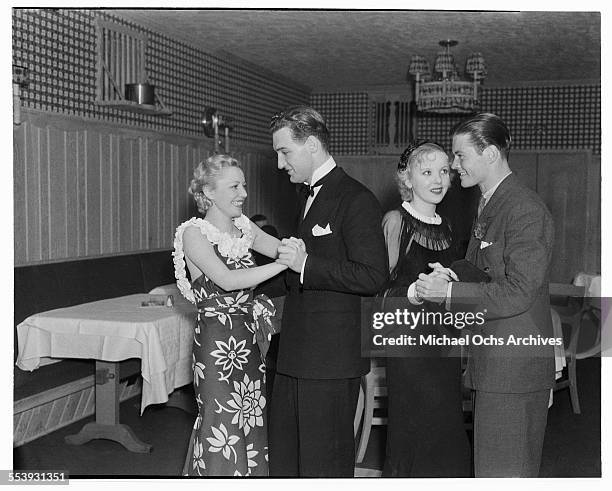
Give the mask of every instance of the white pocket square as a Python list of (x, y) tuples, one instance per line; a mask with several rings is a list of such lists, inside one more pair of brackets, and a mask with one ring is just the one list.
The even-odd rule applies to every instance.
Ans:
[(312, 235), (316, 237), (318, 236), (322, 236), (327, 235), (332, 233), (329, 222), (325, 227), (326, 228), (323, 228), (317, 224), (312, 228)]
[(481, 241), (480, 245), (480, 249), (484, 249), (484, 248), (488, 247), (494, 243), (492, 242)]

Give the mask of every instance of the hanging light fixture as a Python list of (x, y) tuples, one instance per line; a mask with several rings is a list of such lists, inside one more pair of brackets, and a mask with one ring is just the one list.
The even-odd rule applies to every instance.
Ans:
[(417, 55), (412, 56), (408, 72), (415, 78), (415, 100), (418, 110), (423, 112), (444, 113), (469, 113), (479, 110), (478, 88), (486, 75), (486, 66), (483, 56), (479, 53), (473, 53), (467, 58), (465, 72), (469, 80), (461, 80), (450, 48), (455, 46), (459, 43), (454, 40), (443, 40), (438, 43), (446, 50), (438, 53), (434, 66), (434, 74), (431, 76), (428, 60), (422, 56)]

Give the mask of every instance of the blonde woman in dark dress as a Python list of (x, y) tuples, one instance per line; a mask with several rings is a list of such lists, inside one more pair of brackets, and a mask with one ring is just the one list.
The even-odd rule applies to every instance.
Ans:
[[(383, 476), (390, 477), (468, 477), (470, 473), (470, 445), (463, 425), (460, 358), (449, 357), (444, 348), (433, 346), (416, 346), (407, 356), (387, 358), (388, 414), (387, 445)], [(388, 253), (391, 276), (385, 295), (407, 297), (416, 308), (435, 309), (430, 303), (421, 305), (422, 301), (416, 296), (414, 284), (420, 273), (431, 273), (433, 263), (448, 265), (458, 258), (448, 221), (436, 213), (436, 207), (444, 197), (450, 185), (450, 168), (448, 156), (442, 147), (432, 142), (417, 142), (406, 149), (400, 157), (397, 173), (397, 181), (403, 201), (401, 206), (388, 212), (382, 219)], [(444, 332), (443, 326), (419, 327), (419, 334)]]

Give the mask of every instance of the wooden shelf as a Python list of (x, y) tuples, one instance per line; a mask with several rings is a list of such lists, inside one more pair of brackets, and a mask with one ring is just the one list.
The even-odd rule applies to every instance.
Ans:
[(119, 101), (96, 101), (97, 105), (116, 108), (122, 110), (143, 114), (153, 114), (163, 116), (171, 115), (172, 113), (169, 109), (155, 105), (141, 104), (123, 99)]

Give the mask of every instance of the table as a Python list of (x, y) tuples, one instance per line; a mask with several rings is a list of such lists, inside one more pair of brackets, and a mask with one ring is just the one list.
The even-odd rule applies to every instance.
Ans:
[(129, 427), (119, 423), (119, 362), (131, 358), (141, 358), (142, 389), (141, 414), (148, 405), (167, 402), (169, 394), (176, 388), (186, 385), (192, 381), (192, 345), (195, 319), (197, 314), (196, 307), (178, 295), (174, 295), (175, 307), (157, 306), (142, 306), (142, 302), (152, 298), (150, 294), (133, 294), (39, 313), (29, 317), (17, 326), (19, 351), (17, 366), (22, 369), (31, 371), (39, 367), (41, 357), (62, 358), (87, 358), (96, 360), (95, 413), (95, 423), (89, 423), (77, 434), (65, 438), (67, 442), (73, 444), (83, 444), (95, 438), (111, 439), (120, 443), (129, 450), (135, 452), (150, 452), (151, 446), (139, 440)]

